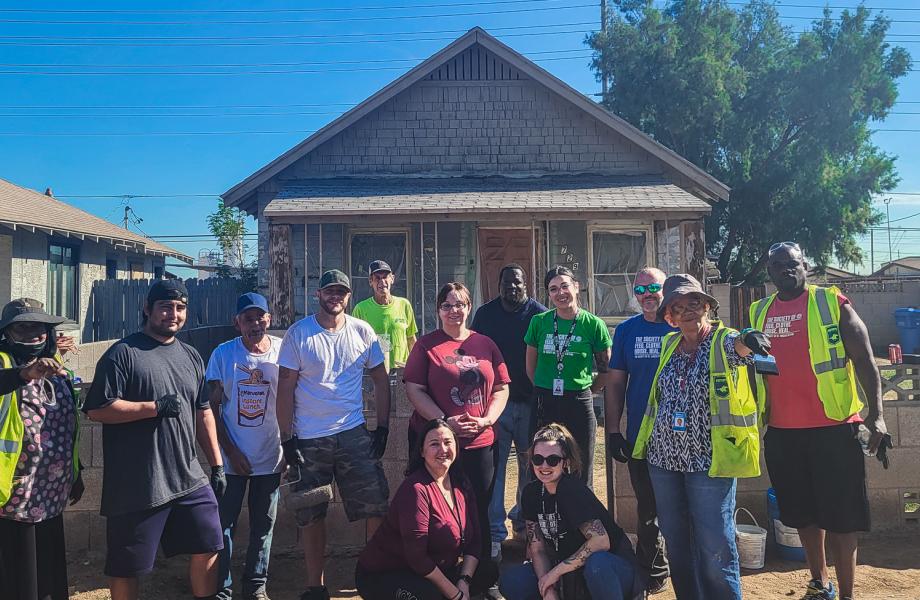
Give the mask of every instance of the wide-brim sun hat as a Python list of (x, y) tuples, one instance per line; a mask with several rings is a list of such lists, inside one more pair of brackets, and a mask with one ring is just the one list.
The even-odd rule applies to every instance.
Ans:
[(49, 314), (45, 311), (41, 302), (30, 298), (19, 298), (11, 301), (4, 306), (0, 315), (0, 331), (15, 323), (26, 322), (41, 323), (55, 326), (66, 323), (73, 323), (73, 321), (64, 317)]
[(697, 279), (689, 274), (676, 274), (667, 277), (663, 285), (663, 300), (657, 312), (657, 316), (659, 320), (663, 320), (666, 309), (668, 305), (678, 298), (690, 294), (697, 294), (701, 296), (710, 304), (710, 308), (714, 310), (719, 308), (719, 302), (712, 296), (704, 291), (703, 287)]

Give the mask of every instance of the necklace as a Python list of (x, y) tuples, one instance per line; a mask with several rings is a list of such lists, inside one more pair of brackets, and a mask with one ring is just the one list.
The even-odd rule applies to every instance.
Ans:
[[(692, 352), (688, 352), (680, 351), (680, 356), (675, 362), (675, 371), (677, 371), (677, 380), (682, 392), (686, 391), (687, 383), (690, 373), (694, 368), (699, 350), (707, 339), (711, 331), (711, 327), (703, 331), (697, 340), (697, 344)], [(681, 346), (685, 340), (685, 338), (681, 339)]]
[(461, 516), (456, 494), (454, 486), (451, 483), (451, 488), (449, 494), (444, 490), (442, 486), (436, 483), (438, 488), (449, 507), (451, 516), (456, 523), (460, 533), (460, 546), (463, 546), (465, 542), (465, 530)]

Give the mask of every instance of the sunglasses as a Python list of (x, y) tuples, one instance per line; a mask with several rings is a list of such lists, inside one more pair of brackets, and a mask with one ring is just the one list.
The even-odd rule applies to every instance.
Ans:
[(659, 283), (653, 283), (646, 285), (634, 285), (634, 293), (638, 295), (646, 294), (646, 292), (651, 293), (656, 293), (660, 292), (663, 286)]
[(784, 242), (779, 242), (771, 245), (768, 251), (768, 256), (772, 255), (779, 250), (783, 248), (790, 248), (801, 252), (800, 246), (795, 242), (789, 241)]
[(533, 454), (531, 461), (535, 466), (541, 466), (545, 463), (551, 467), (555, 467), (559, 465), (564, 459), (564, 457), (555, 454), (547, 456), (544, 456), (540, 454)]

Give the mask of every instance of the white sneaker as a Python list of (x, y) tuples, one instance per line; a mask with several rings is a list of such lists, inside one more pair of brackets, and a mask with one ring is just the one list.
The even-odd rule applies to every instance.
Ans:
[(502, 547), (500, 542), (493, 541), (491, 544), (491, 559), (496, 562), (501, 562), (502, 558)]

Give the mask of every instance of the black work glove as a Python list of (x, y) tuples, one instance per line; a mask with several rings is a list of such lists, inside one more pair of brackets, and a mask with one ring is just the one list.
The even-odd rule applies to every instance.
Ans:
[(227, 488), (227, 481), (223, 465), (211, 466), (210, 484), (214, 492), (215, 496), (218, 500), (223, 496)]
[(376, 429), (372, 433), (371, 431), (372, 438), (370, 450), (370, 458), (380, 459), (384, 455), (388, 438), (388, 427), (378, 425)]
[(282, 448), (285, 461), (288, 467), (296, 469), (303, 465), (305, 461), (298, 447), (298, 440), (295, 436), (282, 443)]
[(621, 433), (608, 433), (606, 439), (607, 448), (611, 457), (615, 460), (622, 463), (627, 463), (632, 451), (630, 445)]
[(876, 454), (877, 459), (881, 462), (884, 469), (888, 469), (890, 462), (887, 456), (887, 449), (893, 448), (891, 435), (886, 433), (883, 436), (878, 447)]
[(771, 348), (771, 342), (765, 333), (756, 329), (746, 328), (740, 334), (742, 343), (747, 347), (755, 354), (763, 356), (768, 355)]
[(155, 401), (157, 416), (163, 418), (177, 418), (180, 413), (180, 397), (176, 394), (168, 394), (163, 396)]

